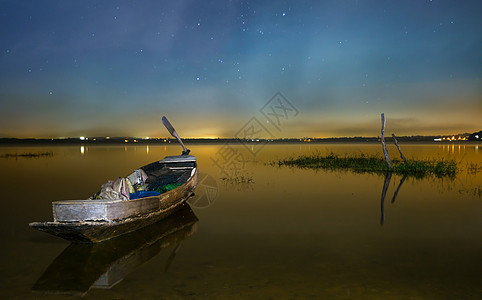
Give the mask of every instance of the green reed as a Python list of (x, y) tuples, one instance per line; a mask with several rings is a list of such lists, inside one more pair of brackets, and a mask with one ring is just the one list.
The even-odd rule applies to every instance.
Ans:
[(445, 160), (425, 159), (421, 160), (415, 159), (408, 159), (405, 161), (396, 159), (392, 160), (393, 167), (389, 169), (383, 157), (379, 155), (355, 154), (348, 154), (341, 156), (332, 152), (327, 155), (323, 155), (317, 151), (315, 153), (282, 159), (271, 163), (271, 165), (286, 166), (305, 168), (333, 170), (345, 170), (360, 173), (381, 173), (392, 172), (396, 174), (416, 177), (421, 178), (429, 176), (442, 177), (454, 177), (458, 171), (458, 164), (453, 160)]

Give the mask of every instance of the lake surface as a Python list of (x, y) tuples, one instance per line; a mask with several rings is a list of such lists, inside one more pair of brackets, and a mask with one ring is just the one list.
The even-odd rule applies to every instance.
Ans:
[[(192, 211), (185, 212), (185, 227), (167, 235), (172, 219), (145, 233), (96, 248), (70, 246), (69, 242), (29, 228), (28, 222), (52, 220), (51, 202), (56, 200), (83, 199), (96, 192), (106, 180), (128, 175), (136, 168), (169, 155), (181, 154), (178, 145), (96, 146), (0, 147), (0, 154), (52, 152), (54, 156), (35, 158), (0, 158), (1, 176), (0, 236), (2, 241), (0, 272), (0, 299), (68, 299), (73, 295), (55, 293), (68, 292), (91, 299), (177, 299), (182, 298), (227, 299), (231, 298), (254, 299), (474, 299), (482, 297), (482, 149), (472, 143), (455, 144), (401, 144), (405, 156), (419, 158), (456, 159), (461, 169), (455, 179), (406, 179), (393, 199), (402, 177), (392, 175), (386, 197), (382, 203), (383, 176), (346, 172), (322, 171), (270, 166), (265, 163), (284, 157), (319, 151), (323, 153), (382, 153), (379, 144), (335, 144), (257, 145), (194, 145), (189, 147), (197, 157), (201, 175), (195, 198), (190, 200)], [(83, 292), (74, 289), (80, 277), (93, 279), (92, 285), (85, 279)], [(390, 146), (390, 155), (395, 158), (398, 154), (394, 146)], [(96, 270), (101, 264), (102, 260), (110, 271)]]

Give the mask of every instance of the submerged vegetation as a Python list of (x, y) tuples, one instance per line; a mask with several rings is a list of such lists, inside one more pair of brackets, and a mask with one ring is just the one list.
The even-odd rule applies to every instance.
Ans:
[(254, 181), (253, 177), (249, 174), (245, 172), (242, 172), (242, 174), (236, 174), (233, 176), (229, 176), (221, 177), (220, 180), (221, 178), (223, 184), (226, 189), (234, 189), (239, 191), (243, 191), (254, 188), (253, 187)]
[(360, 173), (379, 173), (383, 174), (388, 172), (392, 172), (396, 174), (422, 178), (427, 176), (446, 177), (454, 177), (458, 171), (457, 163), (453, 160), (440, 160), (428, 159), (424, 160), (408, 159), (405, 161), (396, 159), (392, 160), (393, 166), (391, 169), (388, 168), (383, 157), (377, 155), (355, 154), (340, 156), (334, 153), (330, 153), (327, 155), (322, 155), (319, 151), (311, 154), (295, 157), (283, 159), (270, 163), (271, 165), (286, 166), (291, 166), (303, 168), (334, 170), (345, 170)]
[(5, 158), (20, 158), (18, 157), (27, 158), (33, 158), (46, 157), (50, 157), (54, 155), (53, 152), (39, 152), (35, 153), (31, 152), (26, 152), (28, 153), (8, 153), (0, 155), (0, 157)]
[(476, 163), (467, 163), (466, 167), (467, 171), (468, 174), (475, 175), (479, 173), (482, 169), (482, 166), (480, 166)]

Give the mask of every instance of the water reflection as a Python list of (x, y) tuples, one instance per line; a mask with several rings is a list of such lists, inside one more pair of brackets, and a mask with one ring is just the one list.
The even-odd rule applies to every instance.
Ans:
[[(52, 298), (56, 296), (32, 293), (32, 286), (38, 280), (37, 291), (54, 291), (70, 293), (89, 290), (85, 298), (124, 299), (157, 299), (161, 294), (167, 298), (230, 298), (234, 294), (250, 298), (294, 298), (347, 299), (394, 298), (475, 299), (482, 294), (481, 276), (482, 230), (480, 213), (482, 209), (482, 175), (481, 171), (459, 172), (455, 179), (406, 179), (395, 198), (395, 192), (402, 176), (392, 175), (389, 187), (385, 193), (385, 224), (380, 226), (380, 206), (385, 174), (381, 177), (342, 172), (266, 168), (263, 163), (278, 158), (306, 154), (305, 145), (295, 144), (267, 145), (257, 156), (258, 163), (248, 162), (245, 170), (252, 175), (255, 183), (247, 189), (225, 187), (210, 159), (219, 150), (221, 145), (193, 145), (202, 172), (213, 175), (213, 182), (204, 182), (210, 189), (205, 192), (200, 180), (195, 194), (202, 196), (209, 208), (194, 210), (204, 226), (179, 248), (168, 273), (162, 273), (170, 253), (174, 250), (176, 241), (129, 275), (108, 291), (93, 289), (100, 286), (100, 277), (107, 278), (112, 264), (121, 265), (122, 250), (126, 257), (132, 257), (135, 247), (97, 250), (98, 246), (84, 245), (88, 249), (76, 256), (81, 262), (74, 264), (72, 257), (59, 260), (42, 279), (38, 279), (67, 244), (55, 243), (56, 239), (30, 229), (26, 224), (34, 220), (52, 218), (51, 201), (74, 198), (95, 192), (105, 180), (131, 171), (156, 157), (178, 154), (178, 145), (150, 145), (148, 156), (145, 147), (134, 153), (132, 145), (85, 145), (85, 155), (81, 157), (80, 146), (32, 147), (2, 147), (0, 154), (50, 152), (55, 155), (31, 159), (0, 159), (0, 167), (8, 176), (2, 177), (3, 198), (16, 200), (3, 202), (0, 221), (3, 261), (0, 267), (0, 281), (4, 284), (1, 299)], [(404, 155), (408, 158), (425, 159), (429, 158), (454, 159), (462, 165), (471, 164), (482, 166), (482, 155), (476, 144), (467, 143), (464, 153), (447, 154), (452, 146), (439, 144), (402, 144)], [(311, 144), (311, 151), (334, 152), (340, 155), (348, 153), (380, 153), (380, 144), (340, 144)], [(147, 245), (141, 242), (138, 246), (148, 253)], [(36, 193), (22, 193), (27, 188)], [(94, 263), (88, 263), (89, 256), (94, 258)], [(80, 248), (72, 246), (68, 252)]]
[(394, 203), (400, 189), (407, 177), (405, 174), (401, 179), (397, 188), (395, 192), (391, 201), (391, 203)]
[[(467, 152), (469, 152), (472, 147), (470, 146), (466, 146), (466, 145), (451, 143), (453, 144), (442, 145), (442, 148), (443, 152), (447, 152), (449, 154), (464, 154)], [(478, 151), (478, 145), (475, 145), (474, 147), (476, 154)]]
[[(392, 177), (392, 173), (388, 172), (385, 176), (384, 183), (382, 188), (381, 199), (380, 205), (381, 211), (380, 225), (383, 225), (385, 220), (384, 203), (387, 191)], [(405, 174), (401, 179), (396, 189), (392, 198), (391, 203), (394, 203), (402, 186), (405, 181), (407, 177)]]
[(166, 272), (173, 261), (182, 241), (196, 233), (198, 219), (187, 203), (180, 211), (159, 222), (127, 235), (111, 240), (96, 244), (70, 244), (50, 265), (44, 273), (37, 281), (32, 289), (34, 292), (62, 294), (84, 295), (92, 288), (110, 289), (136, 268), (158, 255), (162, 249), (175, 245), (173, 250), (166, 262), (165, 269)]
[(382, 226), (385, 220), (384, 206), (384, 202), (389, 185), (391, 180), (392, 174), (391, 172), (390, 172), (385, 175), (385, 178), (382, 190), (380, 207), (381, 209), (381, 214), (380, 223)]

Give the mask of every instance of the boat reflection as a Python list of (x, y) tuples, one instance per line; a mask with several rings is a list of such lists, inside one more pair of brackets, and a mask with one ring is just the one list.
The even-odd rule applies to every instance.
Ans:
[(84, 295), (92, 288), (108, 289), (120, 282), (127, 275), (141, 265), (158, 255), (162, 249), (172, 246), (175, 246), (166, 263), (165, 270), (169, 268), (183, 240), (193, 235), (197, 230), (198, 219), (187, 203), (182, 209), (165, 219), (142, 229), (120, 237), (100, 243), (90, 244), (71, 244), (54, 260), (32, 288), (34, 292), (61, 294)]

